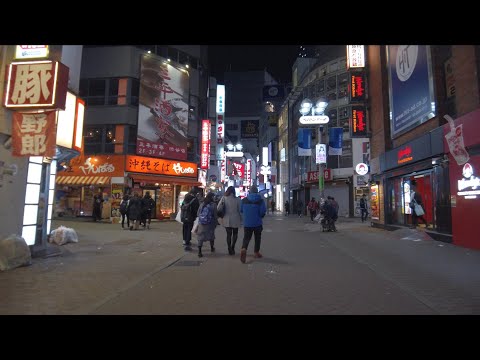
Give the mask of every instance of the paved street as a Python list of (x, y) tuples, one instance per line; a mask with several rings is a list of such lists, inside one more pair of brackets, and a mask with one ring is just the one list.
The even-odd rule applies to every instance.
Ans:
[(185, 253), (181, 245), (181, 225), (175, 222), (153, 223), (151, 231), (125, 231), (118, 225), (67, 221), (54, 223), (54, 228), (61, 224), (76, 228), (80, 242), (61, 246), (62, 256), (33, 260), (33, 265), (0, 273), (0, 314), (480, 314), (480, 251), (471, 250), (432, 240), (421, 231), (406, 229), (391, 232), (373, 228), (357, 219), (340, 219), (337, 225), (339, 233), (323, 233), (319, 225), (310, 222), (308, 218), (289, 217), (266, 215), (261, 250), (265, 258), (253, 260), (253, 238), (250, 244), (246, 264), (240, 263), (239, 256), (243, 229), (240, 230), (235, 256), (228, 256), (224, 228), (217, 227), (216, 253), (210, 253), (209, 246), (204, 246), (204, 258), (198, 259), (196, 251)]

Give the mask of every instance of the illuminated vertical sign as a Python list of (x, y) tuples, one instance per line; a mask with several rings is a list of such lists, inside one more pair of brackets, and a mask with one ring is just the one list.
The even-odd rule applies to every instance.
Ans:
[(365, 67), (365, 54), (364, 45), (347, 45), (347, 68), (361, 68)]
[(210, 120), (202, 120), (202, 128), (201, 151), (201, 169), (209, 169), (210, 153), (211, 128)]
[(216, 110), (216, 159), (220, 162), (223, 158), (224, 150), (225, 122), (224, 124), (225, 102), (225, 85), (217, 85)]
[(224, 182), (226, 179), (227, 166), (226, 161), (226, 154), (227, 153), (223, 152), (221, 162), (221, 182)]
[(324, 164), (327, 162), (326, 149), (326, 145), (324, 144), (317, 144), (316, 147), (316, 164)]
[(246, 186), (251, 186), (252, 176), (251, 177), (252, 169), (252, 160), (250, 159), (248, 159), (246, 164), (245, 179)]
[(262, 165), (267, 166), (268, 164), (268, 147), (263, 147), (262, 152)]
[(365, 78), (363, 73), (353, 73), (350, 77), (350, 97), (351, 101), (364, 101), (365, 99)]
[(365, 109), (363, 106), (352, 106), (352, 113), (351, 124), (352, 136), (355, 137), (363, 137), (367, 136), (366, 118)]

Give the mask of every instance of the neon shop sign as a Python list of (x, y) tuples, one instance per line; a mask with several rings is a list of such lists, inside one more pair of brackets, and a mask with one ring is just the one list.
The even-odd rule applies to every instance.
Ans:
[(399, 150), (397, 154), (397, 159), (398, 157), (397, 163), (399, 164), (403, 164), (409, 162), (413, 160), (412, 151), (412, 147), (410, 146), (405, 146), (405, 148)]

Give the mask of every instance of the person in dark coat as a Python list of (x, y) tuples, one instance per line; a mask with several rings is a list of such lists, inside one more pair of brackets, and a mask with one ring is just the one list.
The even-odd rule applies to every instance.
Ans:
[[(215, 231), (217, 224), (217, 205), (214, 201), (214, 193), (210, 192), (206, 196), (199, 208), (197, 214), (199, 218), (198, 228), (196, 233), (198, 242), (198, 257), (203, 257), (202, 250), (203, 242), (208, 241), (210, 242), (211, 252), (215, 252), (214, 242), (215, 238)], [(201, 223), (202, 217), (201, 215), (205, 207), (205, 211), (208, 211), (211, 215), (209, 223), (203, 224)]]
[(416, 182), (412, 182), (411, 187), (411, 193), (410, 191), (411, 200), (409, 205), (411, 209), (412, 217), (412, 228), (416, 228), (418, 225), (418, 219), (421, 219), (424, 224), (427, 229), (429, 225), (427, 221), (424, 216), (424, 214), (420, 215), (417, 214), (415, 210), (415, 205), (417, 204), (425, 211), (421, 195), (420, 194), (417, 190), (417, 186)]
[(100, 194), (96, 194), (95, 196), (94, 194), (93, 205), (93, 218), (96, 223), (97, 219), (99, 221), (101, 221), (101, 210), (103, 201), (104, 201), (101, 195)]
[[(196, 218), (200, 203), (197, 196), (198, 192), (197, 188), (195, 186), (185, 197), (181, 205), (181, 209), (178, 211), (182, 211), (181, 215), (183, 236), (183, 243), (185, 251), (190, 251), (191, 249), (192, 230), (194, 222)], [(183, 210), (182, 210), (186, 205), (188, 214)]]
[(288, 200), (285, 203), (285, 216), (289, 216), (290, 212), (290, 204)]
[(147, 191), (142, 199), (142, 220), (144, 228), (150, 229), (151, 218), (152, 216), (152, 212), (155, 207), (155, 202), (151, 196), (149, 191)]
[(127, 210), (129, 218), (129, 219), (135, 224), (130, 226), (130, 230), (138, 230), (142, 214), (142, 210), (141, 199), (139, 195), (135, 192), (132, 198), (130, 199), (128, 208)]
[(125, 212), (122, 212), (121, 210), (122, 220), (122, 228), (124, 228), (125, 217), (127, 220), (127, 228), (131, 227), (130, 226), (130, 222), (128, 212), (128, 208), (130, 197), (129, 195), (125, 194), (120, 204), (120, 209), (122, 210), (123, 207), (125, 207)]

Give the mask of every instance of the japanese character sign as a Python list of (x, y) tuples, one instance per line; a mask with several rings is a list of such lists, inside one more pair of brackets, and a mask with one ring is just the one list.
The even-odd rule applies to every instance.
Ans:
[(58, 62), (48, 60), (44, 61), (12, 62), (7, 69), (7, 90), (5, 98), (5, 106), (8, 108), (38, 108), (65, 109), (68, 82), (69, 68)]
[(12, 133), (13, 137), (12, 142), (12, 154), (19, 157), (30, 156), (44, 156), (51, 157), (55, 156), (56, 137), (55, 124), (55, 111), (41, 113), (25, 113), (15, 112), (13, 116)]

